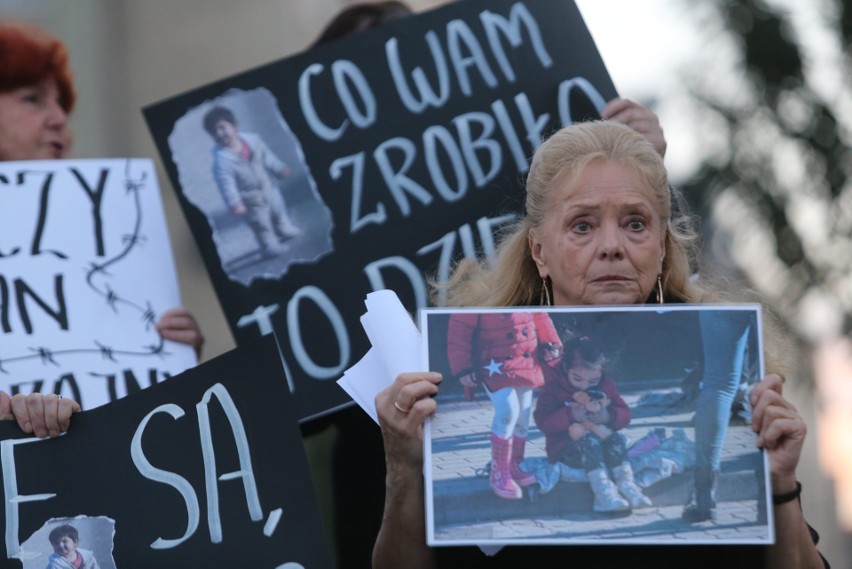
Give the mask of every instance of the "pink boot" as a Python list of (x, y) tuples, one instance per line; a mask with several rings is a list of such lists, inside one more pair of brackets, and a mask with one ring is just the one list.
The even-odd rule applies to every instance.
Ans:
[(521, 469), (520, 464), (523, 461), (526, 441), (525, 437), (512, 436), (512, 450), (510, 464), (510, 473), (512, 478), (519, 486), (524, 487), (529, 486), (537, 482), (534, 474), (525, 471)]
[(512, 444), (510, 440), (502, 438), (492, 433), (491, 435), (492, 453), (492, 460), (490, 478), (490, 485), (495, 494), (499, 497), (506, 499), (521, 499), (523, 494), (521, 488), (513, 479), (511, 475), (510, 468)]

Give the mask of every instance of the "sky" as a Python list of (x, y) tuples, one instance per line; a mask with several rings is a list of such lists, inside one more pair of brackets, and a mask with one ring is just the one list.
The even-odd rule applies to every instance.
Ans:
[[(685, 0), (575, 0), (603, 58), (612, 79), (621, 95), (652, 107), (659, 114), (669, 143), (666, 160), (672, 178), (677, 182), (689, 173), (707, 149), (697, 145), (693, 125), (683, 120), (684, 108), (679, 102), (686, 94), (678, 72), (703, 65), (716, 54), (724, 55), (724, 45), (708, 41), (706, 29), (699, 29), (698, 4)], [(766, 0), (769, 4), (782, 8), (791, 14), (792, 33), (806, 37), (804, 56), (810, 81), (818, 93), (828, 101), (834, 101), (837, 111), (846, 124), (852, 124), (852, 100), (843, 100), (843, 65), (839, 58), (841, 51), (835, 40), (825, 30), (823, 20), (831, 17), (831, 2), (826, 0)], [(665, 104), (655, 107), (662, 100)]]
[(688, 65), (695, 57), (699, 49), (698, 39), (693, 18), (685, 12), (685, 3), (680, 0), (643, 0), (639, 2), (623, 0), (575, 0), (620, 95), (650, 107), (660, 115), (668, 143), (666, 162), (673, 179), (683, 178), (697, 160), (696, 149), (692, 148), (690, 136), (678, 136), (678, 132), (687, 127), (670, 109), (657, 107), (661, 99), (676, 96), (680, 89), (676, 70)]
[(672, 71), (687, 61), (695, 51), (697, 42), (691, 19), (683, 11), (683, 4), (678, 0), (644, 0), (640, 2), (621, 0), (575, 0), (605, 62), (620, 95), (639, 100), (658, 97), (660, 88), (669, 87), (673, 81)]

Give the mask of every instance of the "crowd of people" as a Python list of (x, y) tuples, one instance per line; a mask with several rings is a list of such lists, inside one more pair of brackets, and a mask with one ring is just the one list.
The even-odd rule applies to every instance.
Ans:
[[(534, 155), (526, 182), (525, 214), (502, 239), (493, 264), (461, 261), (443, 290), (450, 306), (511, 307), (715, 302), (718, 292), (692, 273), (697, 256), (686, 221), (676, 213), (663, 159), (667, 145), (657, 117), (648, 109), (627, 99), (614, 99), (603, 109), (601, 121), (566, 126), (547, 139)], [(341, 567), (410, 568), (432, 567), (605, 566), (646, 567), (692, 563), (749, 567), (798, 568), (827, 566), (816, 548), (816, 535), (805, 520), (798, 498), (801, 488), (795, 477), (807, 428), (799, 413), (783, 394), (784, 377), (791, 372), (786, 361), (768, 361), (769, 373), (750, 393), (757, 444), (768, 453), (774, 503), (776, 542), (771, 546), (574, 547), (569, 551), (554, 547), (508, 548), (489, 558), (474, 548), (428, 548), (425, 538), (422, 431), (424, 422), (437, 411), (434, 397), (445, 378), (434, 372), (405, 372), (375, 398), (381, 431), (356, 409), (345, 410), (328, 420), (339, 425), (334, 467), (338, 563)], [(545, 322), (530, 322), (529, 346), (507, 345), (506, 350), (534, 351), (542, 356), (536, 366), (477, 377), (469, 362), (472, 334), (501, 334), (500, 323), (461, 320), (452, 324), (454, 342), (453, 377), (467, 386), (486, 385), (493, 404), (491, 489), (500, 498), (516, 499), (531, 479), (517, 466), (524, 455), (534, 389), (541, 389), (534, 419), (547, 438), (547, 456), (583, 467), (595, 492), (595, 511), (610, 512), (649, 504), (634, 482), (624, 454), (624, 409), (615, 383), (602, 372), (605, 356), (589, 337), (563, 342)], [(67, 123), (76, 97), (65, 45), (46, 32), (20, 23), (0, 23), (0, 161), (66, 158), (73, 142)], [(713, 478), (719, 467), (719, 449), (730, 412), (730, 384), (742, 359), (736, 352), (704, 367), (712, 377), (700, 397), (696, 429), (704, 429), (712, 446), (701, 449), (693, 503), (684, 510), (684, 518), (703, 520), (714, 515)], [(80, 405), (57, 394), (0, 394), (0, 418), (15, 420), (23, 431), (39, 437), (55, 437), (67, 430)], [(394, 0), (353, 5), (333, 18), (317, 40), (318, 45), (412, 14), (406, 5)], [(204, 338), (193, 315), (182, 307), (162, 313), (156, 327), (164, 338), (189, 344), (200, 354)], [(226, 109), (210, 118), (208, 130), (225, 155), (237, 123)], [(282, 212), (282, 227), (272, 231), (268, 221), (258, 224), (258, 238), (272, 255), (296, 228)], [(77, 536), (67, 529), (53, 541), (57, 557), (81, 556)], [(258, 148), (232, 147), (234, 157)], [(286, 175), (286, 165), (274, 164), (275, 175)], [(245, 197), (230, 206), (238, 210)]]

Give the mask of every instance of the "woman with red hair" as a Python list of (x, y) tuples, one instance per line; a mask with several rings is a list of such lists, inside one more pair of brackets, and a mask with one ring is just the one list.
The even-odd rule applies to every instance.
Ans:
[(66, 48), (59, 40), (39, 29), (19, 23), (2, 23), (0, 27), (0, 161), (65, 158), (70, 145), (70, 137), (67, 126), (67, 119), (74, 106), (75, 94)]
[[(75, 94), (65, 46), (57, 39), (36, 28), (16, 23), (1, 23), (0, 28), (0, 161), (61, 158), (66, 155), (70, 142), (66, 121), (75, 101)], [(71, 415), (81, 409), (77, 403), (54, 394), (9, 395), (0, 391), (0, 420), (16, 420), (23, 431), (41, 437), (50, 436), (55, 437), (68, 428)]]
[[(68, 118), (74, 107), (76, 96), (67, 49), (61, 41), (44, 30), (18, 22), (1, 22), (0, 27), (0, 161), (47, 160), (65, 158), (70, 150), (71, 136), (68, 127)], [(10, 399), (4, 394), (0, 394), (0, 419), (17, 419), (24, 430), (35, 433), (39, 436), (58, 435), (60, 425), (65, 431), (71, 413), (80, 409), (78, 404), (68, 405), (66, 400), (61, 404), (53, 403), (54, 395), (17, 395)], [(166, 339), (192, 345), (199, 357), (204, 338), (193, 315), (184, 308), (174, 308), (162, 314), (157, 324), (157, 330)], [(41, 428), (46, 418), (52, 428)], [(35, 420), (30, 420), (29, 414), (35, 414)]]

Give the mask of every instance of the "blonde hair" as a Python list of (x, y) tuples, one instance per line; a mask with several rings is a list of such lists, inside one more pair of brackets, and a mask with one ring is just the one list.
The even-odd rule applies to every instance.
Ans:
[(695, 235), (689, 217), (671, 220), (671, 192), (662, 158), (643, 136), (625, 125), (610, 121), (599, 121), (568, 125), (556, 132), (541, 145), (533, 157), (526, 183), (525, 216), (503, 230), (493, 262), (464, 260), (457, 265), (448, 282), (437, 286), (434, 298), (446, 296), (446, 304), (450, 306), (506, 306), (538, 304), (544, 284), (538, 273), (529, 244), (529, 234), (540, 227), (551, 204), (551, 195), (556, 182), (569, 175), (577, 175), (587, 165), (596, 160), (614, 161), (634, 168), (653, 191), (662, 225), (666, 227), (665, 252), (662, 269), (661, 280), (666, 298), (689, 302), (700, 300), (701, 294), (690, 281)]
[[(693, 279), (694, 268), (698, 265), (694, 222), (679, 200), (676, 214), (672, 216), (672, 199), (679, 199), (679, 194), (669, 186), (663, 159), (643, 136), (625, 125), (610, 120), (566, 125), (544, 142), (534, 155), (526, 182), (525, 216), (501, 230), (499, 246), (492, 261), (465, 259), (458, 263), (446, 283), (432, 283), (433, 302), (450, 306), (527, 306), (540, 304), (545, 282), (540, 278), (529, 244), (529, 234), (540, 227), (551, 204), (551, 195), (557, 182), (568, 176), (577, 176), (583, 168), (595, 160), (612, 161), (632, 167), (653, 191), (662, 225), (665, 229), (665, 254), (660, 275), (665, 299), (670, 302), (703, 303), (734, 302), (733, 298), (724, 298), (723, 290), (714, 279)], [(778, 323), (768, 311), (764, 311), (764, 348), (767, 371), (785, 374), (792, 370), (789, 345), (780, 333)]]

